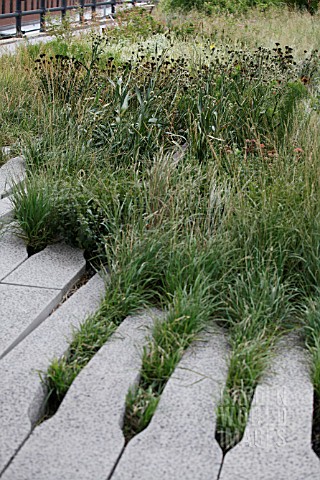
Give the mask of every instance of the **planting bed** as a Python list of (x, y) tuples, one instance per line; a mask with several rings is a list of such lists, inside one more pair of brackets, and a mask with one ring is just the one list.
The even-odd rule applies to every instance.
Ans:
[(215, 438), (215, 413), (225, 384), (227, 372), (228, 348), (225, 335), (214, 328), (209, 329), (189, 349), (179, 364), (165, 388), (153, 420), (147, 428), (126, 445), (122, 430), (126, 393), (137, 381), (141, 364), (141, 353), (154, 319), (159, 315), (156, 311), (127, 318), (74, 382), (56, 415), (35, 427), (41, 416), (46, 393), (37, 372), (47, 368), (52, 357), (62, 355), (68, 347), (68, 335), (89, 314), (98, 308), (105, 285), (97, 275), (81, 288), (0, 362), (2, 374), (2, 386), (0, 396), (0, 410), (2, 433), (0, 445), (2, 478), (18, 480), (72, 478), (86, 479), (107, 478), (122, 479), (173, 478), (208, 479), (235, 478), (254, 479), (319, 478), (320, 461), (311, 448), (312, 406), (313, 392), (305, 356), (295, 337), (278, 344), (278, 352), (267, 376), (256, 389), (248, 426), (242, 441), (225, 456)]
[(281, 9), (252, 11), (252, 15), (211, 17), (177, 14), (157, 9), (152, 17), (138, 8), (117, 15), (117, 28), (75, 36), (69, 30), (56, 32), (54, 40), (15, 47), (15, 54), (0, 56), (0, 145), (10, 145), (10, 160), (1, 148), (0, 167), (0, 423), (0, 477), (8, 480), (55, 479), (218, 479), (320, 479), (320, 465), (317, 434), (320, 424), (320, 100), (319, 15)]
[[(1, 478), (15, 480), (71, 478), (95, 479), (99, 478), (126, 479), (172, 478), (227, 479), (236, 478), (283, 479), (319, 478), (320, 461), (311, 448), (311, 435), (313, 408), (313, 393), (306, 356), (295, 336), (280, 342), (269, 372), (255, 391), (248, 424), (242, 441), (225, 455), (215, 437), (217, 410), (227, 378), (229, 350), (226, 334), (216, 328), (208, 328), (188, 349), (165, 387), (155, 414), (149, 426), (127, 444), (123, 430), (127, 391), (139, 383), (142, 350), (150, 336), (154, 319), (164, 317), (156, 310), (126, 318), (74, 382), (56, 414), (37, 427), (43, 413), (47, 391), (39, 376), (39, 371), (45, 372), (53, 358), (65, 355), (72, 330), (98, 309), (106, 285), (97, 274), (80, 288), (49, 316), (68, 288), (74, 284), (86, 267), (82, 252), (63, 245), (51, 246), (28, 258), (26, 246), (15, 234), (6, 231), (0, 241), (0, 313), (2, 320), (0, 369), (1, 373), (0, 411), (1, 425), (0, 458)], [(9, 184), (8, 170), (2, 166), (3, 185)]]

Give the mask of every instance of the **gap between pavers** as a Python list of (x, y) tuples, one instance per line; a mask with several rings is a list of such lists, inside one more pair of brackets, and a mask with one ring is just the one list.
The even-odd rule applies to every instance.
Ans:
[(64, 244), (58, 244), (47, 247), (42, 251), (34, 255), (26, 260), (0, 282), (0, 314), (2, 318), (2, 334), (0, 340), (0, 359), (4, 357), (8, 352), (14, 348), (44, 320), (59, 303), (66, 292), (81, 276), (85, 272), (86, 262), (83, 255), (83, 251), (68, 246)]
[(52, 479), (105, 480), (111, 472), (124, 445), (124, 439), (121, 427), (125, 410), (125, 400), (129, 387), (138, 382), (141, 365), (141, 352), (156, 312), (127, 317), (113, 335), (81, 372), (71, 386), (58, 411), (53, 417), (36, 428), (18, 453), (9, 467), (2, 476), (2, 480), (47, 480)]
[(154, 416), (149, 426), (129, 442), (112, 477), (112, 480), (212, 480), (217, 479), (223, 456), (222, 451), (215, 439), (216, 411), (227, 377), (228, 348), (225, 336), (219, 331), (215, 329), (206, 333), (189, 349), (180, 362), (165, 388)]
[(279, 342), (276, 355), (268, 372), (256, 389), (247, 427), (242, 441), (226, 454), (219, 480), (320, 480), (320, 460), (312, 449), (311, 440), (313, 409), (313, 387), (310, 380), (310, 371), (308, 363), (307, 353), (298, 343), (297, 337), (289, 336)]
[(22, 182), (26, 178), (25, 162), (23, 157), (18, 156), (7, 161), (4, 165), (0, 167), (0, 199), (9, 195), (11, 192), (15, 184)]
[(58, 289), (65, 293), (74, 282), (84, 273), (86, 266), (86, 262), (83, 255), (83, 251), (60, 243), (61, 244), (50, 245), (40, 252), (32, 256), (1, 281), (4, 284), (48, 288), (53, 289)]
[(4, 198), (0, 199), (0, 224), (12, 219), (14, 209), (11, 202), (11, 198), (9, 196)]
[[(5, 231), (4, 233), (0, 232), (0, 282), (28, 258), (28, 253), (24, 241), (9, 231)], [(2, 304), (0, 302), (0, 309)]]
[(56, 289), (49, 289), (0, 284), (0, 310), (1, 324), (0, 347), (0, 360), (44, 320), (61, 300), (62, 296), (62, 292)]
[[(0, 424), (1, 428), (0, 443), (0, 474), (29, 435), (34, 424), (40, 418), (46, 393), (41, 382), (38, 372), (47, 370), (53, 358), (60, 358), (68, 349), (73, 333), (87, 317), (95, 312), (98, 308), (105, 290), (104, 281), (96, 274), (92, 279), (78, 290), (20, 344), (4, 358), (0, 362)], [(56, 478), (63, 478), (59, 474)]]

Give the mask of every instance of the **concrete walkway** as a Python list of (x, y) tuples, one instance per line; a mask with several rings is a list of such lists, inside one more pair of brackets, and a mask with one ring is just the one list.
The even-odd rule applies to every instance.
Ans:
[(313, 406), (313, 387), (309, 378), (309, 369), (307, 356), (305, 350), (298, 343), (298, 339), (292, 336), (280, 342), (278, 346), (278, 350), (269, 370), (255, 392), (247, 427), (242, 441), (227, 454), (224, 461), (220, 480), (245, 480), (249, 479), (272, 480), (320, 480), (320, 461), (311, 447), (311, 441)]
[(189, 350), (184, 356), (173, 375), (167, 384), (160, 400), (158, 407), (149, 427), (130, 441), (112, 477), (113, 480), (147, 480), (151, 478), (155, 480), (202, 480), (217, 479), (223, 456), (222, 450), (215, 439), (216, 415), (216, 409), (227, 378), (227, 355), (228, 349), (225, 337), (221, 332), (212, 329), (202, 336)]
[(121, 425), (125, 410), (125, 399), (129, 388), (137, 382), (141, 365), (141, 352), (153, 320), (152, 316), (146, 314), (127, 318), (112, 337), (100, 350), (74, 381), (56, 415), (35, 429), (29, 439), (17, 455), (4, 475), (2, 479), (27, 480), (54, 480), (58, 478), (84, 480), (107, 479), (124, 447), (124, 440)]
[(46, 371), (52, 359), (63, 355), (67, 349), (73, 330), (98, 308), (105, 288), (102, 279), (97, 275), (59, 307), (64, 294), (70, 289), (85, 272), (86, 264), (82, 251), (63, 244), (52, 245), (29, 258), (24, 242), (18, 238), (7, 228), (13, 212), (10, 195), (14, 184), (22, 181), (25, 177), (24, 161), (20, 156), (10, 160), (0, 168), (0, 320), (1, 324), (0, 337), (0, 422), (1, 426), (0, 445), (0, 475), (30, 433), (33, 422), (39, 418), (45, 394), (38, 375), (38, 370)]
[[(62, 297), (84, 273), (86, 264), (82, 251), (63, 244), (52, 245), (29, 258), (25, 244), (7, 229), (3, 235), (0, 231), (0, 478), (4, 480), (209, 480), (320, 480), (320, 461), (311, 448), (311, 437), (313, 406), (313, 391), (307, 354), (293, 335), (280, 343), (271, 367), (256, 390), (247, 427), (242, 441), (224, 456), (215, 438), (216, 412), (227, 378), (229, 353), (225, 333), (215, 328), (208, 329), (187, 351), (166, 386), (154, 416), (148, 427), (126, 445), (122, 430), (127, 391), (139, 381), (142, 349), (152, 333), (154, 318), (163, 316), (158, 310), (128, 317), (76, 378), (56, 414), (37, 427), (47, 393), (37, 373), (47, 371), (53, 358), (60, 358), (67, 352), (73, 333), (87, 317), (98, 309), (105, 290), (104, 280), (97, 274), (61, 304)], [(0, 168), (0, 223), (7, 223), (14, 214), (10, 196), (14, 182), (21, 182), (25, 176), (23, 158), (16, 157)]]

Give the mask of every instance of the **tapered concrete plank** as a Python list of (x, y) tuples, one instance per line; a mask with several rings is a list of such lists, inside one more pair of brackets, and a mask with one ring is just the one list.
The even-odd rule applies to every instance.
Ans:
[(62, 297), (61, 291), (54, 289), (49, 289), (8, 285), (0, 283), (0, 322), (1, 326), (0, 345), (0, 359), (11, 349), (16, 345), (45, 319), (56, 305), (58, 304)]
[(0, 237), (0, 282), (16, 268), (28, 258), (27, 250), (24, 242), (13, 234), (8, 232)]
[(85, 272), (86, 263), (82, 251), (63, 244), (49, 245), (42, 251), (32, 256), (12, 273), (3, 279), (1, 282), (11, 284), (60, 289), (64, 292)]
[(313, 388), (309, 377), (310, 373), (305, 350), (297, 344), (295, 338), (291, 337), (280, 343), (277, 355), (274, 360), (270, 370), (256, 390), (247, 427), (242, 441), (226, 454), (220, 480), (285, 480), (320, 480), (320, 461), (312, 449), (311, 444), (312, 419), (313, 411)]
[(126, 318), (115, 333), (81, 372), (71, 386), (64, 400), (55, 416), (34, 429), (30, 437), (18, 453), (3, 476), (3, 480), (48, 480), (65, 479), (90, 480), (107, 479), (124, 445), (124, 440), (121, 425), (125, 409), (125, 400), (129, 387), (138, 380), (141, 363), (141, 352), (148, 329), (153, 323), (149, 314)]
[(213, 332), (208, 332), (203, 338), (195, 343), (184, 356), (165, 388), (154, 416), (149, 427), (130, 441), (113, 475), (111, 480), (127, 480), (131, 479), (144, 480), (212, 480), (217, 478), (222, 460), (222, 451), (215, 439), (216, 407), (221, 398), (221, 393), (225, 384), (227, 373), (227, 347), (225, 338), (221, 333)]
[(0, 199), (0, 222), (2, 222), (11, 218), (14, 210), (9, 196), (4, 198)]
[(16, 157), (7, 161), (4, 165), (0, 167), (0, 198), (7, 196), (11, 192), (14, 185), (15, 184), (19, 183), (24, 180), (26, 175), (25, 166), (25, 160), (21, 157)]
[(46, 393), (41, 383), (38, 371), (46, 372), (53, 358), (60, 358), (68, 349), (73, 333), (87, 317), (95, 312), (98, 308), (105, 290), (104, 281), (96, 274), (89, 282), (78, 290), (21, 343), (5, 357), (0, 362), (0, 423), (1, 427), (0, 444), (0, 474), (30, 433), (33, 424), (40, 418)]

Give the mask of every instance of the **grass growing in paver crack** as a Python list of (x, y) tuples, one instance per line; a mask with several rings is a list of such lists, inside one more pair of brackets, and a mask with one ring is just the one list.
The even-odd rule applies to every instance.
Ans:
[[(3, 122), (2, 143), (22, 142), (29, 175), (26, 183), (14, 192), (17, 219), (27, 243), (35, 249), (61, 239), (84, 249), (95, 265), (108, 264), (110, 281), (101, 309), (81, 326), (65, 357), (53, 362), (45, 380), (49, 389), (51, 410), (56, 409), (74, 379), (127, 315), (154, 305), (164, 310), (165, 319), (157, 325), (144, 353), (140, 385), (128, 393), (124, 430), (128, 440), (149, 423), (167, 381), (184, 352), (208, 320), (215, 320), (225, 328), (230, 340), (231, 354), (227, 384), (217, 412), (217, 437), (226, 452), (243, 436), (254, 390), (268, 362), (276, 339), (291, 327), (312, 323), (305, 314), (305, 305), (319, 294), (319, 151), (319, 54), (311, 50), (318, 37), (308, 35), (311, 19), (306, 15), (276, 10), (264, 17), (256, 11), (256, 25), (263, 25), (281, 45), (271, 44), (264, 34), (259, 45), (257, 29), (250, 16), (240, 18), (251, 30), (235, 27), (239, 20), (221, 17), (218, 27), (214, 19), (201, 18), (203, 28), (194, 28), (198, 21), (193, 17), (164, 19), (168, 14), (157, 13), (156, 20), (130, 12), (121, 27), (102, 37), (96, 35), (23, 48), (15, 58), (1, 58), (0, 85), (8, 85), (7, 98), (0, 89), (0, 118)], [(302, 26), (306, 30), (306, 44), (295, 42)], [(315, 351), (315, 341), (308, 339), (310, 350)], [(183, 146), (184, 154), (179, 158), (174, 154)], [(319, 17), (313, 17), (311, 25), (318, 25)], [(10, 111), (15, 97), (19, 100)]]
[(226, 310), (226, 317), (230, 323), (229, 329), (230, 335), (231, 355), (226, 385), (217, 414), (217, 421), (216, 436), (225, 453), (242, 439), (255, 389), (262, 374), (267, 366), (272, 349), (276, 340), (283, 332), (294, 309), (291, 304), (289, 291), (287, 292), (278, 275), (270, 265), (264, 265), (260, 262), (251, 270), (250, 266), (245, 274), (241, 275), (230, 293), (230, 305)]
[[(76, 334), (65, 357), (54, 361), (43, 379), (48, 388), (47, 415), (52, 415), (59, 405), (75, 377), (107, 340), (117, 327), (127, 316), (151, 305), (152, 301), (157, 300), (159, 286), (162, 281), (161, 276), (166, 265), (165, 252), (162, 244), (156, 241), (146, 239), (140, 243), (133, 243), (131, 248), (127, 249), (127, 241), (130, 236), (129, 230), (117, 244), (117, 260), (112, 268), (105, 296), (99, 310), (84, 323)], [(157, 266), (158, 260), (158, 270), (149, 268)]]
[[(180, 266), (173, 260), (165, 274), (167, 296), (171, 287), (173, 291), (170, 295), (168, 308), (165, 320), (157, 323), (153, 331), (153, 335), (148, 344), (144, 349), (140, 381), (138, 386), (128, 392), (126, 403), (126, 410), (123, 430), (127, 442), (146, 427), (150, 421), (166, 384), (186, 349), (195, 338), (197, 334), (206, 324), (210, 318), (213, 308), (215, 304), (210, 291), (210, 284), (203, 271), (203, 259), (193, 253), (193, 258), (190, 263), (186, 263), (181, 255), (177, 255), (182, 261)], [(184, 279), (176, 279), (183, 272)]]

